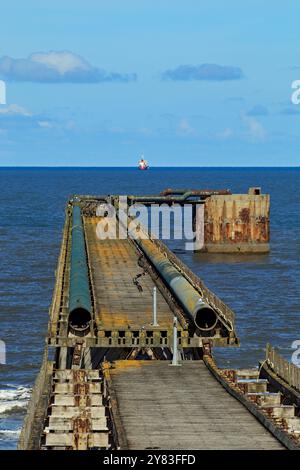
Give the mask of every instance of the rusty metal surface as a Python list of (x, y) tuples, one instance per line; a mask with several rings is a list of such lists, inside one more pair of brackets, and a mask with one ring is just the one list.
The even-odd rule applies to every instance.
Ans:
[(45, 450), (59, 448), (63, 449), (84, 450), (96, 448), (103, 448), (105, 449), (110, 447), (109, 440), (108, 427), (102, 393), (102, 381), (98, 371), (78, 370), (55, 370), (52, 375), (52, 393), (49, 399), (48, 406), (48, 416), (46, 417), (43, 431), (41, 435), (41, 448)]
[[(98, 240), (96, 233), (96, 228), (99, 218), (86, 218), (85, 222), (87, 242), (91, 267), (91, 277), (94, 288), (94, 295), (96, 303), (95, 319), (98, 331), (104, 328), (108, 330), (133, 329), (151, 328), (152, 316), (152, 299), (154, 283), (148, 273), (139, 278), (140, 291), (134, 282), (137, 275), (143, 273), (143, 269), (138, 264), (138, 255), (129, 240)], [(157, 301), (158, 321), (161, 329), (171, 328), (173, 315), (163, 296), (157, 291)]]
[(259, 245), (266, 246), (267, 249), (270, 237), (269, 220), (270, 200), (269, 195), (236, 194), (225, 196), (212, 196), (205, 201), (204, 216), (204, 227), (205, 247), (210, 251), (215, 247), (221, 251), (222, 245), (226, 245), (228, 251), (231, 245), (233, 250), (235, 245), (240, 245), (242, 250), (246, 251), (247, 245), (254, 250), (256, 245), (259, 251)]
[(221, 189), (217, 190), (207, 189), (200, 189), (196, 190), (192, 189), (177, 189), (167, 188), (160, 193), (161, 196), (176, 195), (181, 195), (187, 193), (192, 193), (192, 194), (197, 196), (208, 197), (214, 195), (230, 195), (231, 191), (228, 189)]
[[(172, 342), (172, 319), (174, 313), (180, 321), (179, 334), (179, 344), (183, 347), (201, 347), (201, 338), (190, 336), (188, 323), (182, 308), (172, 294), (149, 264), (144, 266), (139, 252), (131, 240), (99, 240), (96, 235), (97, 216), (84, 216), (86, 242), (93, 308), (93, 323), (90, 334), (84, 336), (84, 346), (122, 347), (167, 346)], [(49, 323), (49, 344), (75, 347), (77, 339), (68, 328), (68, 297), (70, 277), (70, 207), (68, 207), (60, 257)], [(155, 248), (168, 256), (171, 261), (187, 278), (220, 315), (224, 324), (225, 332), (217, 332), (214, 338), (214, 345), (222, 346), (238, 344), (234, 331), (234, 319), (232, 311), (219, 299), (205, 287), (201, 280), (196, 276), (172, 253), (160, 241), (155, 240)], [(158, 319), (159, 327), (152, 327), (152, 295), (154, 286), (158, 286)], [(80, 205), (84, 215), (86, 207), (90, 207), (91, 201), (86, 200)]]
[[(195, 329), (199, 329), (203, 331), (211, 331), (211, 336), (214, 336), (214, 332), (219, 322), (219, 319), (217, 314), (212, 307), (205, 302), (202, 296), (199, 292), (187, 279), (172, 263), (167, 257), (163, 255), (152, 240), (137, 239), (135, 242), (140, 248), (151, 263), (153, 265), (168, 288), (178, 300), (185, 310), (186, 315)], [(205, 314), (201, 316), (201, 312)]]
[(238, 343), (238, 340), (235, 335), (235, 317), (234, 313), (231, 308), (227, 305), (217, 296), (209, 289), (206, 286), (202, 280), (197, 276), (176, 256), (169, 250), (167, 246), (157, 239), (153, 240), (153, 241), (160, 251), (165, 254), (185, 277), (196, 287), (207, 303), (213, 306), (219, 314), (227, 326), (227, 327), (232, 333), (232, 344)]
[[(132, 240), (108, 239), (98, 239), (96, 229), (99, 218), (95, 217), (85, 217), (84, 221), (92, 287), (94, 300), (94, 315), (98, 339), (101, 338), (101, 344), (109, 346), (127, 345), (152, 346), (170, 345), (172, 338), (172, 328), (173, 316), (178, 308), (175, 299), (175, 306), (170, 304), (166, 295), (170, 290), (166, 288), (157, 294), (158, 327), (152, 327), (153, 313), (153, 287), (161, 285), (140, 262), (140, 255)], [(210, 305), (215, 308), (221, 320), (220, 328), (213, 335), (215, 345), (238, 344), (234, 331), (233, 312), (204, 286), (200, 292), (205, 301), (209, 297)], [(198, 348), (201, 344), (201, 338), (189, 334), (189, 324), (181, 321), (182, 315), (179, 315), (179, 345), (186, 347), (193, 346)], [(159, 254), (164, 246), (161, 242), (155, 241), (152, 248)], [(166, 248), (164, 252), (173, 262), (174, 258), (182, 268), (182, 263)], [(190, 284), (194, 286), (197, 279), (195, 275)], [(184, 277), (189, 270), (184, 266)], [(195, 286), (199, 291), (199, 284)], [(122, 337), (120, 331), (124, 332)], [(187, 278), (189, 283), (191, 278)]]

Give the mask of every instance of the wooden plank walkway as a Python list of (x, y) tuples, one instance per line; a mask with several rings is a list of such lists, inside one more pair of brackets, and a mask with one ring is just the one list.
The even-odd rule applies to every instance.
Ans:
[(186, 361), (179, 367), (171, 367), (167, 361), (117, 361), (109, 371), (110, 379), (110, 386), (117, 402), (117, 409), (128, 444), (128, 449), (143, 449), (147, 448), (168, 449), (267, 449), (285, 449), (247, 410), (243, 405), (225, 391), (223, 387), (215, 380), (202, 361)]

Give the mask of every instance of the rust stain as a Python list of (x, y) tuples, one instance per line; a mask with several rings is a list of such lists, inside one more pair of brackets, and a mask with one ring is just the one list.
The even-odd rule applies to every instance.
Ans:
[(73, 427), (74, 433), (86, 433), (90, 431), (91, 429), (90, 423), (90, 419), (86, 417), (79, 417), (74, 419), (74, 423)]
[(244, 223), (248, 224), (250, 221), (250, 209), (246, 208), (243, 208), (239, 213), (239, 217), (243, 223)]
[(86, 371), (81, 369), (82, 370), (73, 370), (73, 379), (74, 383), (78, 383), (83, 382), (87, 380), (86, 375)]
[[(155, 285), (149, 274), (140, 277), (139, 282), (143, 288), (140, 292), (132, 280), (144, 271), (138, 264), (139, 256), (128, 239), (98, 239), (96, 229), (99, 217), (85, 217), (85, 225), (88, 249), (90, 254), (92, 282), (95, 290), (96, 307), (95, 318), (98, 330), (105, 329), (113, 332), (135, 330), (141, 331), (144, 327), (148, 328), (152, 321), (153, 299), (153, 289)], [(172, 328), (173, 314), (170, 308), (161, 293), (157, 290), (157, 308), (159, 312), (159, 324), (162, 329)], [(146, 240), (150, 245), (152, 250), (159, 250), (152, 242)]]
[(251, 244), (268, 243), (270, 238), (269, 221), (269, 197), (265, 195), (233, 195), (231, 196), (213, 196), (206, 201), (204, 211), (204, 236), (205, 244), (218, 244), (231, 245), (244, 243)]

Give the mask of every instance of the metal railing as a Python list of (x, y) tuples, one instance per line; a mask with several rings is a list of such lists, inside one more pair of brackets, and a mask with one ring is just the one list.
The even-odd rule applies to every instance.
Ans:
[(276, 374), (276, 375), (282, 379), (292, 387), (300, 393), (300, 369), (299, 367), (283, 358), (270, 344), (267, 344), (266, 349), (266, 362), (269, 366)]
[(161, 252), (165, 254), (169, 259), (179, 270), (202, 294), (205, 301), (217, 310), (217, 311), (227, 324), (230, 330), (233, 331), (235, 318), (234, 313), (229, 306), (225, 304), (222, 300), (207, 287), (202, 280), (189, 269), (168, 247), (158, 239), (154, 239), (153, 241), (157, 246)]
[(70, 221), (70, 217), (66, 210), (66, 218), (63, 230), (63, 234), (59, 257), (58, 260), (57, 268), (55, 272), (55, 285), (52, 297), (51, 305), (49, 311), (48, 334), (51, 337), (56, 336), (57, 332), (57, 325), (59, 314), (62, 304), (63, 286), (67, 256), (68, 242), (69, 237)]

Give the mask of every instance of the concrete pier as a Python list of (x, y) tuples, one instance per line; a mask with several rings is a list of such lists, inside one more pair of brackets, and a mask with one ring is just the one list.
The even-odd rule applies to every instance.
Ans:
[[(239, 371), (218, 368), (213, 358), (213, 347), (237, 346), (239, 341), (236, 335), (234, 312), (204, 284), (162, 241), (155, 238), (100, 238), (96, 227), (101, 220), (96, 210), (98, 205), (111, 199), (103, 197), (76, 197), (68, 203), (49, 321), (45, 354), (33, 391), (20, 437), (19, 449), (66, 450), (166, 449), (300, 449), (300, 422), (298, 401), (299, 381), (298, 371), (268, 348), (264, 368), (267, 378), (260, 378), (261, 369)], [(206, 206), (206, 235), (213, 246), (248, 245), (262, 246), (268, 242), (269, 198), (255, 188), (248, 195), (210, 194), (201, 204)], [(297, 395), (291, 388), (297, 387)]]

